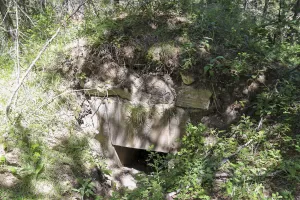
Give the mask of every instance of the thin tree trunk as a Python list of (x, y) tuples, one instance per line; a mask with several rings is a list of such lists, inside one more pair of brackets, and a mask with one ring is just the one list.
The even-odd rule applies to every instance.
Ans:
[(282, 14), (283, 4), (283, 0), (280, 0), (279, 3), (279, 7), (278, 18), (278, 22), (279, 24), (282, 20)]
[(1, 14), (4, 24), (5, 28), (7, 32), (8, 37), (10, 37), (14, 39), (14, 34), (13, 30), (14, 28), (12, 19), (9, 13), (8, 12), (7, 8), (6, 3), (4, 0), (0, 0), (0, 10)]
[(265, 17), (268, 11), (269, 4), (269, 0), (265, 0), (265, 2), (263, 10), (263, 17)]
[(15, 37), (16, 53), (16, 64), (17, 80), (17, 84), (19, 84), (20, 74), (20, 68), (19, 51), (19, 18), (18, 5), (15, 6), (16, 10), (16, 28)]
[(258, 4), (257, 0), (254, 0), (254, 6), (256, 10), (258, 8)]
[(283, 7), (283, 2), (284, 4), (283, 0), (280, 0), (279, 3), (279, 8), (278, 17), (278, 21), (277, 30), (274, 35), (274, 42), (275, 44), (278, 37), (281, 41), (281, 35), (282, 23)]
[(244, 9), (245, 11), (248, 7), (248, 0), (244, 0)]
[(46, 7), (46, 1), (44, 0), (40, 0), (40, 5), (42, 9), (42, 11), (45, 11)]
[[(17, 5), (19, 5), (19, 8), (24, 15), (25, 12), (27, 16), (25, 17), (28, 18), (29, 18), (30, 9), (29, 2), (26, 0), (20, 0), (16, 1)], [(30, 21), (32, 21), (31, 19)]]

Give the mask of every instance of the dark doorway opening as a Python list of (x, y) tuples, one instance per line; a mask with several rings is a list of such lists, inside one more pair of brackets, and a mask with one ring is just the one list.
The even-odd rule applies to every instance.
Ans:
[[(155, 170), (153, 168), (148, 165), (152, 163), (153, 163), (153, 159), (148, 159), (151, 157), (149, 157), (151, 152), (143, 149), (138, 149), (125, 147), (114, 145), (116, 151), (121, 162), (123, 166), (131, 168), (148, 173), (152, 172)], [(157, 154), (161, 157), (166, 159), (167, 153), (159, 152), (154, 152)]]

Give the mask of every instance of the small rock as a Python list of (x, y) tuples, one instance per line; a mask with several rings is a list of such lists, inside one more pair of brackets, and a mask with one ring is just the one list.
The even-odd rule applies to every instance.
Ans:
[(19, 182), (19, 179), (18, 179), (10, 173), (3, 173), (5, 174), (0, 174), (0, 187), (9, 188), (16, 186)]
[(258, 82), (252, 82), (248, 87), (244, 88), (243, 93), (243, 94), (248, 95), (254, 94), (257, 90), (258, 90), (259, 86)]
[(42, 195), (48, 195), (52, 196), (55, 195), (55, 191), (53, 183), (45, 180), (41, 180), (43, 181), (37, 181), (34, 185), (35, 192)]
[(123, 53), (126, 58), (130, 58), (130, 59), (134, 58), (135, 48), (134, 46), (126, 46), (122, 49), (123, 51)]
[(172, 193), (168, 193), (166, 196), (166, 200), (172, 200), (176, 198), (176, 196), (177, 192), (170, 192)]
[(214, 146), (217, 142), (217, 138), (215, 136), (211, 135), (209, 136), (204, 138), (204, 142), (206, 146), (210, 146), (210, 147)]
[(262, 84), (265, 84), (266, 80), (266, 78), (264, 74), (260, 75), (259, 75), (257, 79), (258, 82)]
[(195, 82), (195, 81), (194, 77), (188, 74), (185, 74), (181, 72), (180, 73), (183, 83), (186, 85), (189, 85)]
[(145, 91), (143, 91), (147, 93), (151, 95), (150, 96), (149, 103), (154, 104), (170, 104), (174, 101), (174, 97), (175, 98), (171, 89), (166, 82), (158, 77), (154, 76), (148, 76), (150, 77), (146, 77), (145, 84)]
[(127, 174), (129, 175), (124, 175), (120, 177), (120, 181), (122, 185), (122, 186), (126, 187), (131, 190), (135, 189), (137, 187), (136, 182), (136, 180), (131, 176), (133, 175)]
[(212, 92), (208, 90), (202, 89), (194, 89), (193, 87), (189, 86), (184, 86), (186, 87), (181, 87), (178, 92), (176, 103), (176, 106), (187, 108), (196, 108), (208, 110), (210, 105), (210, 99), (212, 95)]
[(117, 64), (118, 63), (113, 62), (107, 62), (99, 66), (99, 71), (97, 79), (98, 78), (99, 78), (107, 82), (121, 83), (122, 82), (126, 79), (128, 71), (125, 67), (122, 67)]
[(6, 153), (5, 158), (6, 156), (6, 161), (8, 165), (19, 166), (20, 166), (21, 162), (20, 158), (21, 156), (21, 151), (19, 149), (15, 148), (14, 150), (13, 148), (13, 151)]
[(241, 113), (242, 106), (239, 104), (234, 103), (234, 104), (229, 105), (226, 110), (224, 114), (223, 113), (224, 120), (225, 120), (227, 124), (233, 123), (232, 122), (235, 120), (240, 116), (240, 111)]

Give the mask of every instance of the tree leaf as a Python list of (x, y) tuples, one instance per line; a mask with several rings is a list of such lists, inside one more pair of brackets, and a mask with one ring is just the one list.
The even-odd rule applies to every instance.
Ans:
[(210, 71), (211, 66), (207, 65), (204, 67), (204, 71), (206, 74), (209, 69)]
[(38, 175), (42, 172), (44, 168), (44, 164), (40, 164), (36, 167), (35, 172), (36, 177), (37, 179)]
[(216, 60), (221, 59), (226, 59), (222, 56), (218, 56), (214, 59), (218, 59)]
[(6, 161), (6, 157), (3, 155), (1, 155), (0, 158), (0, 163), (5, 163)]

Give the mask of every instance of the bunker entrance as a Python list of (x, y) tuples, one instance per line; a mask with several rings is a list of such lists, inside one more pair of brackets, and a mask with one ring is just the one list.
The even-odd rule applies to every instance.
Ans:
[[(153, 168), (148, 165), (152, 163), (153, 163), (153, 159), (149, 159), (150, 153), (150, 151), (147, 151), (143, 149), (138, 149), (125, 147), (114, 145), (114, 147), (121, 163), (123, 166), (135, 169), (140, 171), (147, 172), (145, 173), (154, 171), (154, 169)], [(166, 157), (167, 153), (157, 152), (156, 152), (158, 155), (164, 158)]]

